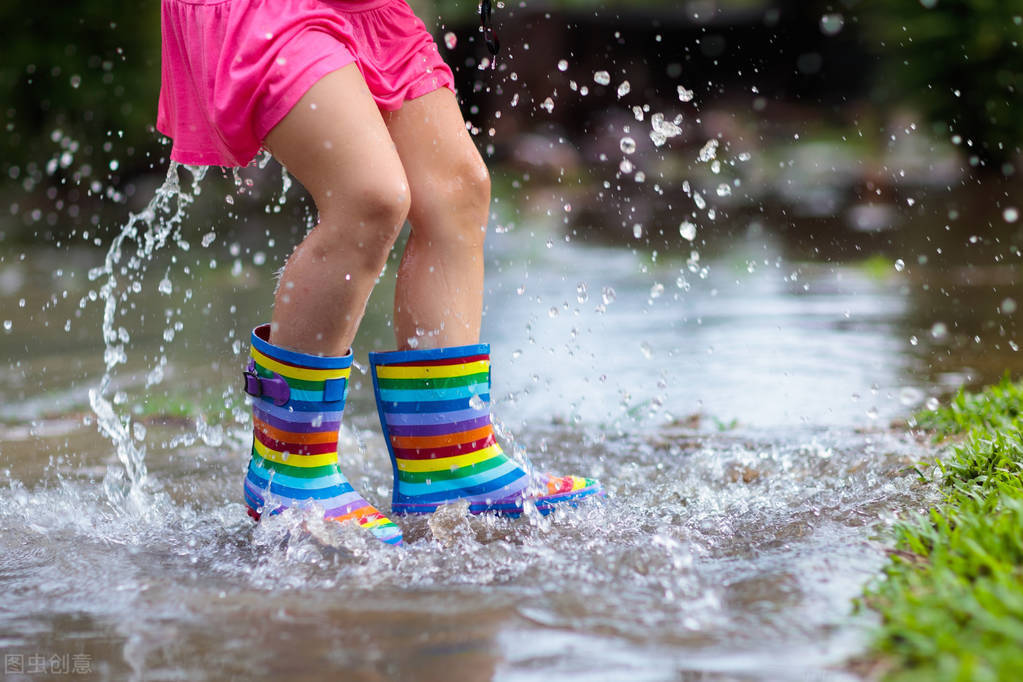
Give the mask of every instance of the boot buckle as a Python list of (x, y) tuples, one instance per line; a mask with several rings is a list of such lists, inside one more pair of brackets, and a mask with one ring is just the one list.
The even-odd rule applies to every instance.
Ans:
[(250, 359), (247, 368), (243, 371), (244, 389), (247, 394), (257, 398), (265, 396), (269, 398), (278, 406), (282, 406), (290, 400), (290, 388), (285, 379), (276, 373), (272, 373), (272, 377), (268, 378), (259, 376), (256, 372), (256, 366), (254, 360)]

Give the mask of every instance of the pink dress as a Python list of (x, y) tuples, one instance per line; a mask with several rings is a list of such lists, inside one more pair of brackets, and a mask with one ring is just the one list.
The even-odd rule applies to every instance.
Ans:
[(443, 87), (453, 88), (453, 78), (424, 24), (414, 15), (404, 0), (162, 0), (162, 80), (156, 128), (173, 140), (171, 160), (196, 165), (246, 166), (260, 149), (267, 134), (319, 78), (352, 62), (358, 66), (378, 106), (385, 111), (399, 109), (403, 102)]

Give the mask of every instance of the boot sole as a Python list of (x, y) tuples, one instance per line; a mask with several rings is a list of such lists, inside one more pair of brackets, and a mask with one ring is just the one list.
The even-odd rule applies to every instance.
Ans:
[[(550, 514), (558, 506), (576, 507), (582, 501), (587, 498), (604, 498), (605, 492), (600, 484), (576, 491), (543, 497), (533, 501), (538, 512), (543, 516)], [(490, 513), (511, 518), (519, 518), (524, 512), (521, 500), (501, 503), (470, 503), (469, 508), (470, 514), (476, 515)], [(457, 497), (451, 501), (423, 504), (392, 503), (391, 513), (396, 516), (403, 515), (424, 515), (433, 513), (442, 506), (458, 501)]]

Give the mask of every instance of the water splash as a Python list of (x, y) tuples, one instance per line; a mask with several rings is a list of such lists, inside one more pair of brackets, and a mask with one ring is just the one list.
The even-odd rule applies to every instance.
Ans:
[[(147, 492), (148, 475), (145, 463), (145, 430), (134, 429), (131, 415), (127, 411), (125, 393), (116, 390), (117, 367), (126, 363), (130, 333), (125, 326), (118, 326), (118, 319), (128, 307), (131, 295), (141, 293), (143, 277), (156, 252), (171, 240), (185, 252), (191, 247), (181, 234), (180, 228), (190, 206), (200, 194), (200, 187), (207, 169), (203, 167), (183, 166), (191, 175), (190, 191), (182, 191), (179, 175), (180, 164), (171, 162), (163, 183), (145, 209), (131, 216), (109, 246), (103, 265), (89, 270), (89, 281), (103, 280), (98, 295), (104, 306), (102, 326), (105, 371), (99, 385), (89, 391), (89, 403), (96, 416), (97, 427), (113, 444), (120, 467), (109, 466), (104, 481), (104, 489), (115, 509), (146, 515), (156, 514), (156, 507), (148, 503)], [(165, 364), (164, 358), (158, 366)]]

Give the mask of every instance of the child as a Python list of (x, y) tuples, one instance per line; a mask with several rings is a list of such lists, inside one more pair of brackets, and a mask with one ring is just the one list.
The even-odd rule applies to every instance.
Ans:
[(407, 217), (413, 226), (398, 270), (393, 322), (399, 351), (370, 354), (374, 391), (394, 471), (393, 513), (428, 514), (445, 503), (466, 499), (472, 511), (519, 515), (528, 501), (544, 514), (559, 503), (602, 494), (601, 485), (592, 479), (530, 475), (505, 455), (494, 439), (489, 410), (489, 346), (478, 342), (482, 311), (484, 237), (489, 208), (489, 176), (464, 124), (453, 91), (453, 77), (426, 28), (402, 0), (162, 0), (162, 80), (157, 127), (174, 140), (170, 158), (189, 165), (245, 166), (263, 146), (311, 193), (320, 221), (289, 257), (275, 296), (272, 321), (253, 330), (251, 356), (245, 375), (246, 391), (254, 397), (254, 443), (243, 492), (252, 518), (293, 506), (317, 505), (328, 519), (356, 521), (384, 543), (401, 543), (401, 531), (354, 490), (338, 466), (337, 440), (352, 358), (350, 347), (372, 288)]

